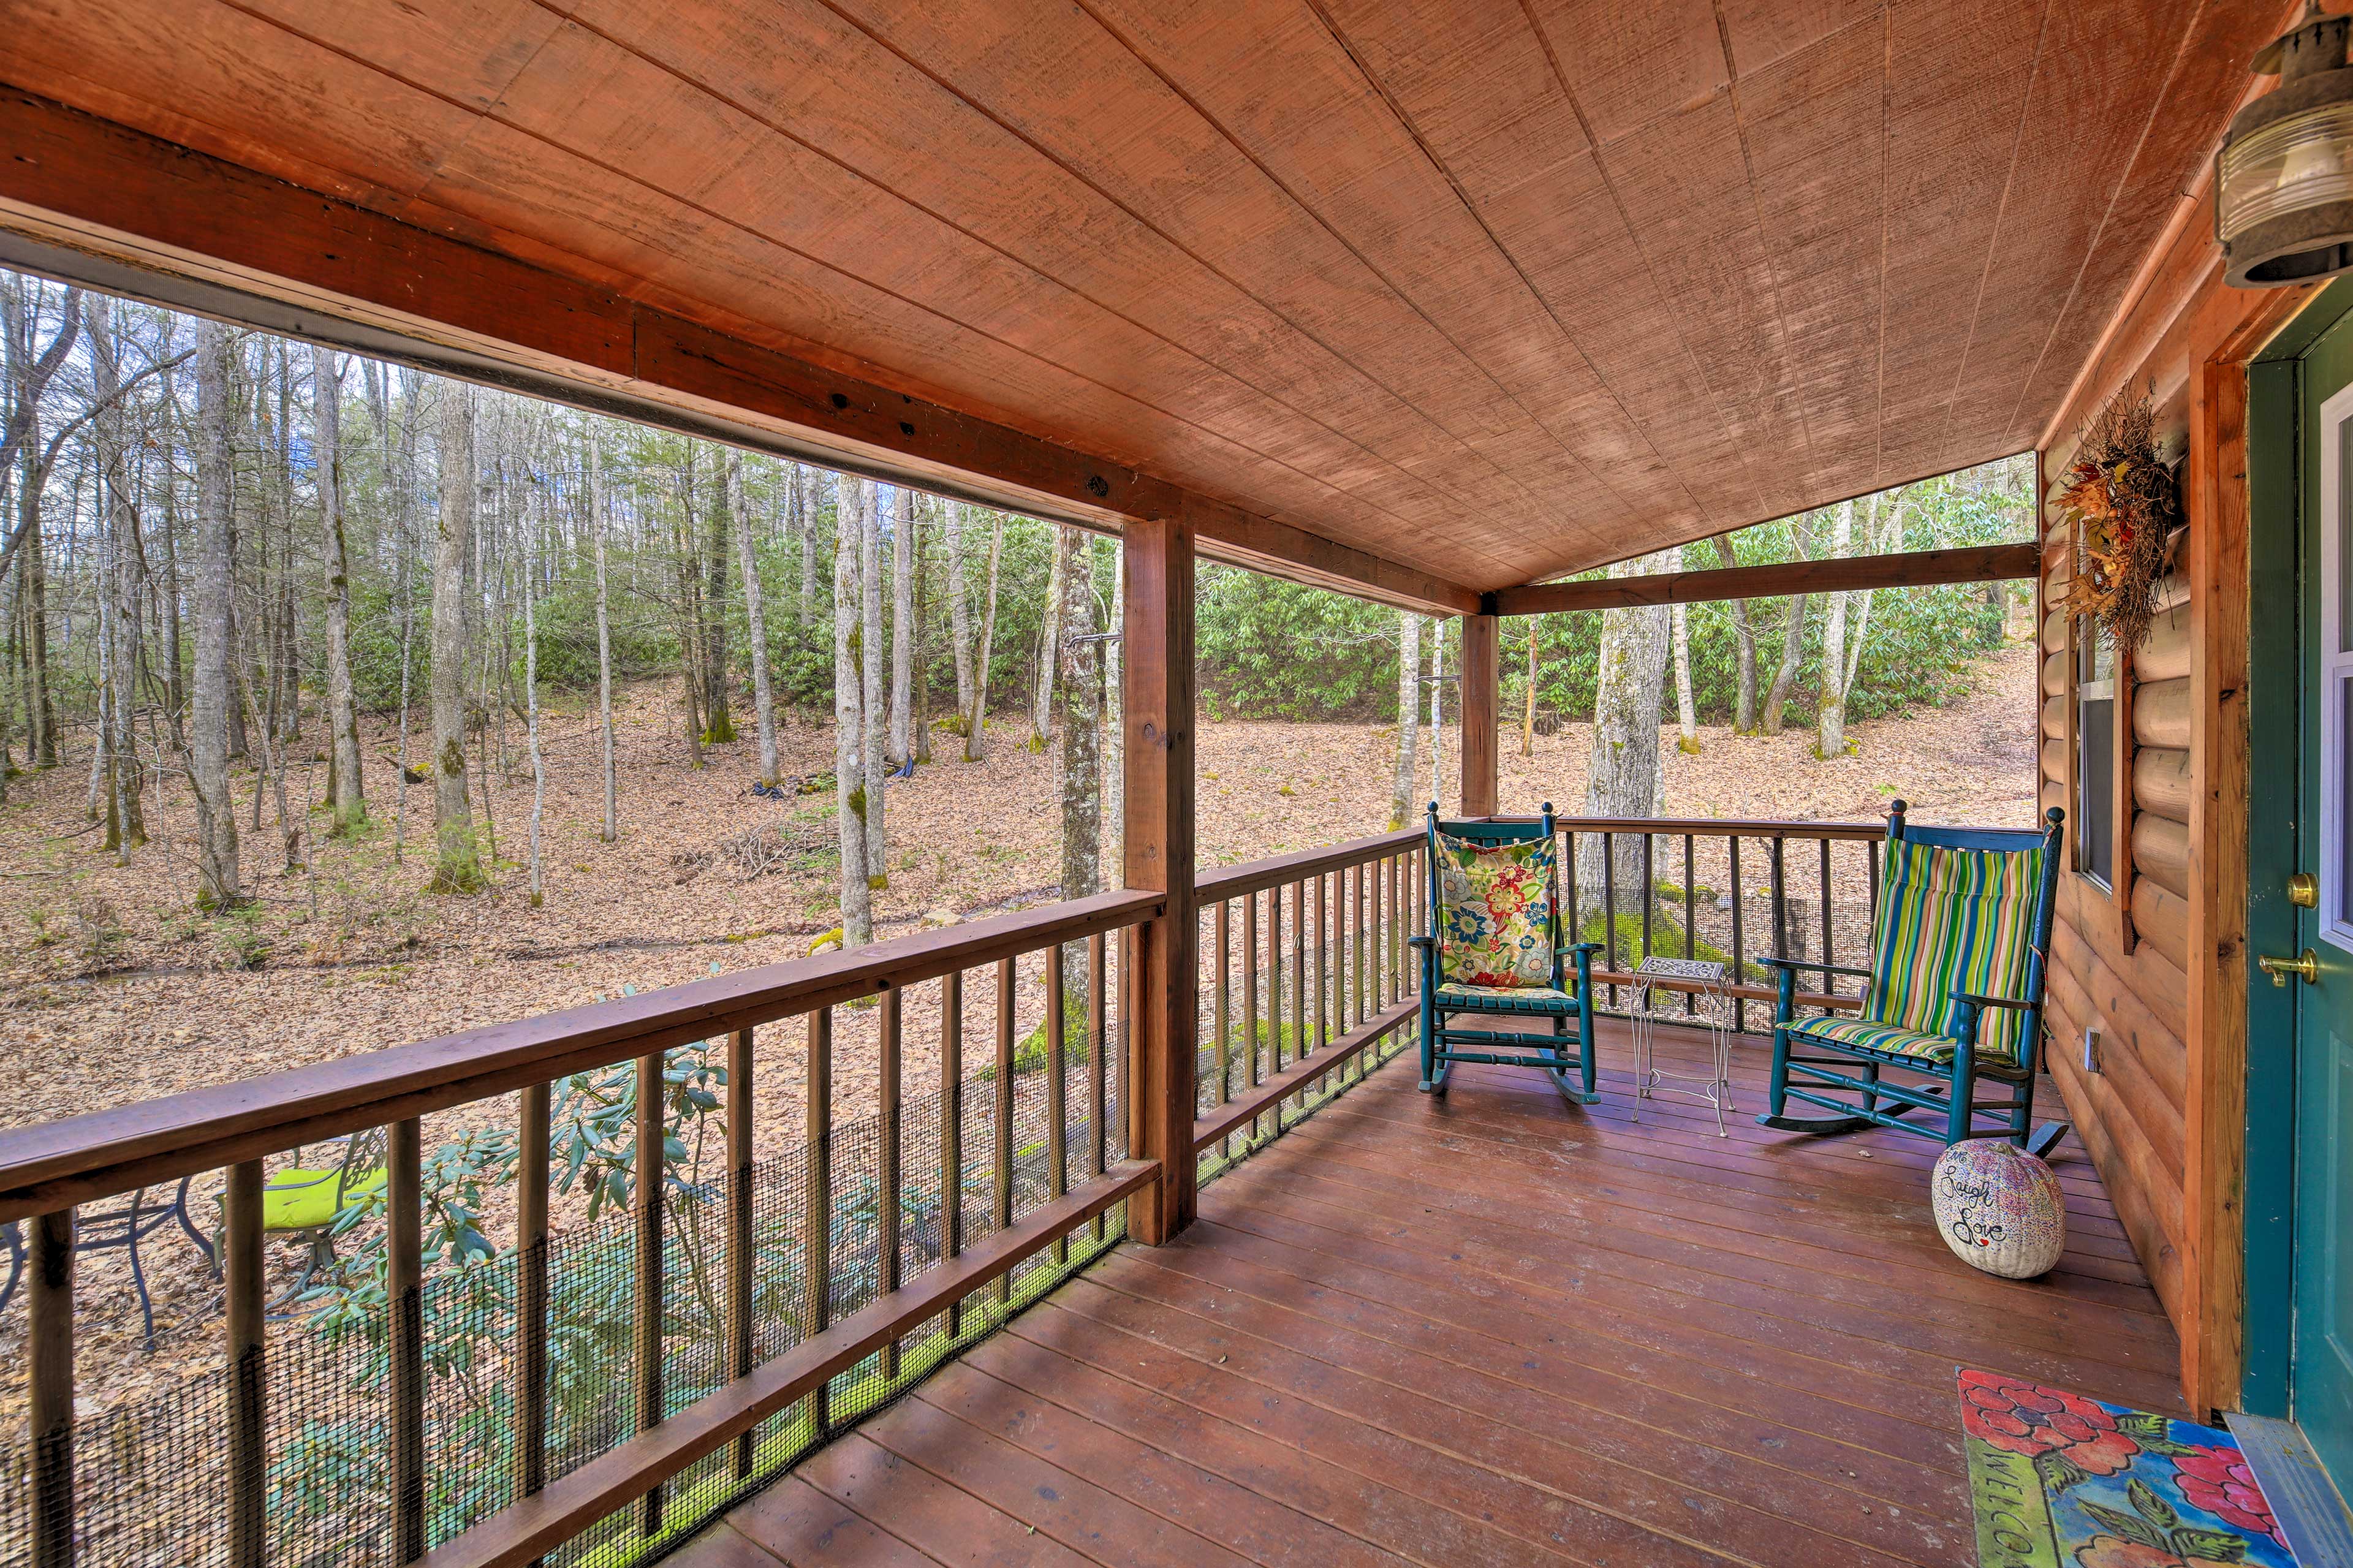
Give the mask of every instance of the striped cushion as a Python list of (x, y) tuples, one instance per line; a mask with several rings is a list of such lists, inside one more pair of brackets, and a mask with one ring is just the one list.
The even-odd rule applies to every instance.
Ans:
[(1795, 1038), (1833, 1044), (1887, 1057), (1915, 1058), (1939, 1064), (1949, 1063), (1956, 1051), (1955, 1041), (1943, 1035), (1931, 1035), (1858, 1018), (1822, 1018), (1808, 1020), (1792, 1026), (1789, 1032)]
[(1565, 991), (1545, 986), (1502, 987), (1446, 984), (1440, 985), (1435, 1003), (1440, 1011), (1457, 1010), (1493, 1012), (1552, 1013), (1574, 1009), (1575, 998)]
[[(1953, 992), (2020, 998), (2026, 995), (2033, 922), (2043, 874), (2043, 848), (2011, 851), (1959, 849), (1898, 840), (1888, 844), (1875, 939), (1875, 969), (1870, 1004), (1857, 1023), (1893, 1027), (1925, 1037), (1951, 1036), (1957, 1009), (1951, 999)], [(2025, 1015), (2010, 1009), (1986, 1009), (1979, 1017), (1978, 1055), (2016, 1059)]]

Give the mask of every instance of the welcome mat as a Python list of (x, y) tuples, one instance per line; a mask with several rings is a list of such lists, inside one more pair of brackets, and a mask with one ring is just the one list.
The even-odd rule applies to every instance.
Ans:
[(2298, 1568), (2236, 1439), (2227, 1432), (1998, 1374), (1959, 1368), (1958, 1378), (1980, 1568), (2215, 1568), (2226, 1564)]

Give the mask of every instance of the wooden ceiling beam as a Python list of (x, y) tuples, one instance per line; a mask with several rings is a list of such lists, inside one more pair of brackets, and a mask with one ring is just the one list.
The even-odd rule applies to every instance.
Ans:
[(2034, 542), (1562, 583), (1536, 584), (1491, 593), (1489, 614), (1513, 616), (1752, 598), (1783, 597), (1794, 595), (2029, 578), (2037, 574), (2041, 550)]
[(1115, 531), (1123, 519), (1182, 520), (1196, 529), (1202, 555), (1404, 607), (1446, 615), (1477, 610), (1472, 589), (1039, 436), (925, 400), (819, 361), (798, 344), (762, 343), (582, 281), (20, 91), (0, 93), (0, 262), (169, 306), (1044, 519)]

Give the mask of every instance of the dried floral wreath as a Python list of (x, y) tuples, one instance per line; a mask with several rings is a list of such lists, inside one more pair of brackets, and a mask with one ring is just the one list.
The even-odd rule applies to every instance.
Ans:
[(2158, 454), (2150, 396), (2120, 390), (2087, 426), (2058, 502), (2083, 546), (2072, 585), (2061, 609), (2097, 619), (2122, 650), (2137, 647), (2146, 636), (2154, 608), (2158, 583), (2167, 569), (2172, 533), (2181, 521), (2178, 466)]

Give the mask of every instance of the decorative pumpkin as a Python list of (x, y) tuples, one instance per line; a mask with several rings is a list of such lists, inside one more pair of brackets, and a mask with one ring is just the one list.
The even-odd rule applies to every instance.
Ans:
[(1999, 1138), (1981, 1138), (1952, 1144), (1937, 1161), (1932, 1174), (1932, 1206), (1938, 1230), (1954, 1253), (1975, 1268), (2003, 1278), (2028, 1279), (2046, 1273), (2060, 1260), (2066, 1241), (2063, 1199), (2058, 1180), (2043, 1161)]

